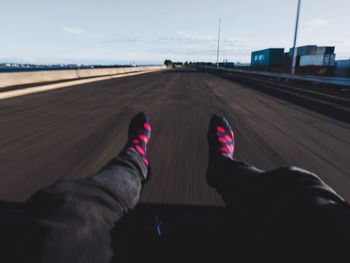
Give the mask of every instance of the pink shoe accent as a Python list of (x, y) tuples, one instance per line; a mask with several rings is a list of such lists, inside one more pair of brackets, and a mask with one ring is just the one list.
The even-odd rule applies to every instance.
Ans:
[(217, 131), (221, 132), (221, 133), (225, 132), (225, 129), (223, 127), (219, 126), (217, 127)]
[(222, 143), (226, 143), (226, 140), (222, 137), (218, 137), (218, 140)]
[(220, 147), (220, 151), (225, 152), (229, 152), (229, 149), (226, 147)]
[(142, 159), (144, 163), (148, 166), (149, 165), (149, 161), (144, 157)]
[(145, 153), (143, 149), (138, 145), (135, 146), (135, 147), (138, 152), (142, 155), (146, 154)]
[(147, 144), (148, 142), (148, 140), (146, 136), (144, 135), (140, 135), (139, 138)]
[(226, 135), (224, 137), (228, 142), (232, 142), (232, 138), (230, 136)]
[(147, 131), (151, 131), (151, 127), (147, 122), (146, 124), (145, 122), (144, 127)]

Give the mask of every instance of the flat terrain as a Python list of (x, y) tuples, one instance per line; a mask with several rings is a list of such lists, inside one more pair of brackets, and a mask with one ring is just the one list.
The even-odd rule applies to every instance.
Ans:
[(252, 163), (260, 168), (269, 169), (284, 165), (296, 165), (310, 170), (316, 173), (349, 201), (350, 195), (350, 125), (330, 118), (279, 99), (268, 96), (231, 81), (200, 72), (179, 70), (147, 74), (80, 85), (59, 90), (19, 97), (0, 101), (0, 200), (23, 201), (32, 193), (60, 178), (81, 178), (91, 176), (121, 149), (127, 139), (127, 129), (130, 118), (141, 110), (150, 114), (153, 131), (149, 155), (152, 165), (153, 175), (143, 191), (142, 200), (146, 202), (159, 203), (222, 205), (222, 201), (216, 192), (207, 185), (205, 178), (207, 159), (207, 150), (206, 134), (210, 117), (215, 112), (224, 114), (237, 130), (237, 154), (239, 158)]

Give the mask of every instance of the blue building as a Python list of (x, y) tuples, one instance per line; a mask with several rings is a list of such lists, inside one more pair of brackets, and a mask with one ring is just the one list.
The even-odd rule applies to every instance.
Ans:
[(266, 49), (252, 52), (251, 55), (251, 66), (254, 67), (268, 67), (273, 66), (271, 67), (277, 66), (281, 66), (283, 65), (284, 53), (284, 48), (268, 48), (270, 49)]
[(335, 75), (341, 77), (350, 77), (350, 59), (346, 59), (348, 60), (340, 60), (336, 61), (336, 68)]

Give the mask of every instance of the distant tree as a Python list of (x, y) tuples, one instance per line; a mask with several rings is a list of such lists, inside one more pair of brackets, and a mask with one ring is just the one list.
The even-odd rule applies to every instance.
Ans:
[(166, 67), (172, 67), (173, 63), (171, 60), (167, 59), (164, 61), (164, 65), (166, 65)]
[(186, 61), (184, 65), (187, 66), (190, 64)]

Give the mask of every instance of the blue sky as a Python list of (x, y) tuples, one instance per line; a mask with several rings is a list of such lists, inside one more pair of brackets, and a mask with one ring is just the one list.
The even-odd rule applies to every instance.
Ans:
[[(273, 47), (289, 48), (292, 44), (296, 11), (297, 0), (217, 0), (213, 1), (187, 0), (166, 1), (154, 0), (98, 0), (62, 0), (58, 1), (48, 0), (0, 0), (0, 62), (13, 61), (39, 63), (97, 63), (102, 64), (129, 63), (134, 61), (139, 64), (145, 63), (160, 64), (167, 58), (183, 61), (216, 61), (216, 55), (218, 18), (222, 18), (222, 36), (220, 60), (225, 59), (236, 62), (250, 62), (250, 51)], [(350, 0), (302, 0), (300, 27), (298, 44), (336, 45), (337, 59), (350, 58)]]

